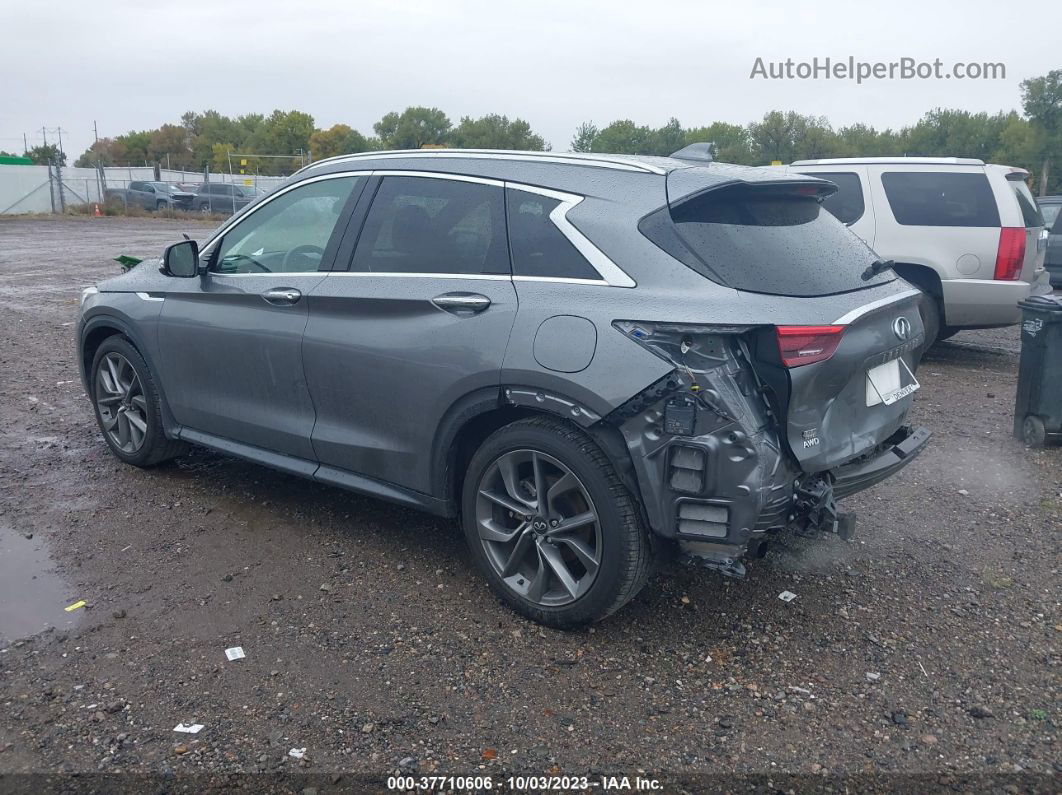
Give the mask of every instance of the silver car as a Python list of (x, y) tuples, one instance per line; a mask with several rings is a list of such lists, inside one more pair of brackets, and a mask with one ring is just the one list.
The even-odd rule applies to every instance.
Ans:
[(925, 291), (928, 298), (922, 310), (929, 343), (952, 336), (962, 329), (1012, 326), (1021, 320), (1017, 302), (1031, 295), (1051, 291), (1044, 263), (1046, 240), (1043, 218), (1025, 181), (1030, 175), (1023, 169), (985, 163), (977, 159), (941, 157), (869, 157), (796, 161), (787, 171), (832, 180), (840, 189), (826, 201), (826, 207), (870, 245), (881, 257), (893, 261), (896, 272)]
[(536, 621), (567, 628), (599, 619), (618, 609), (642, 588), (654, 560), (674, 556), (737, 577), (783, 527), (850, 535), (854, 519), (836, 501), (894, 474), (923, 450), (930, 433), (904, 424), (918, 383), (914, 374), (924, 337), (918, 309), (921, 293), (894, 273), (819, 203), (835, 189), (825, 181), (767, 170), (664, 159), (541, 153), (440, 150), (355, 154), (318, 162), (228, 220), (201, 247), (189, 240), (84, 293), (78, 330), (78, 360), (104, 439), (118, 459), (140, 467), (159, 464), (193, 444), (459, 520), (477, 564), (502, 600)]

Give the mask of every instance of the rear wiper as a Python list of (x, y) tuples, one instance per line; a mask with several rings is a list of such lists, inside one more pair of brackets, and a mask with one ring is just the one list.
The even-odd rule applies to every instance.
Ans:
[(894, 260), (877, 259), (867, 267), (867, 269), (862, 273), (861, 278), (865, 281), (870, 279), (886, 270), (894, 268), (895, 264)]

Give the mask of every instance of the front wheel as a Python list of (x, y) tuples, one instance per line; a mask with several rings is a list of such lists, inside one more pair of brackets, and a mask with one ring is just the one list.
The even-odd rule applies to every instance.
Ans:
[(156, 211), (161, 211), (167, 209), (168, 204), (164, 201), (158, 201), (156, 204)]
[(124, 462), (141, 467), (152, 466), (180, 454), (185, 447), (182, 443), (166, 438), (162, 424), (159, 393), (146, 363), (136, 348), (121, 336), (112, 336), (103, 342), (94, 356), (91, 372), (92, 397), (98, 424), (111, 451)]
[(572, 628), (600, 620), (622, 607), (642, 589), (650, 569), (651, 555), (649, 541), (634, 500), (599, 447), (581, 431), (558, 420), (542, 417), (518, 421), (493, 433), (473, 456), (466, 474), (462, 497), (462, 523), (468, 545), (492, 589), (510, 608), (540, 623), (560, 628)]

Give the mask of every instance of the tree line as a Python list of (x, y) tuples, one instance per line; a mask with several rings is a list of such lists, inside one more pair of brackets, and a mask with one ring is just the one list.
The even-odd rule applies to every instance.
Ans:
[[(685, 128), (676, 118), (655, 129), (624, 118), (600, 127), (589, 121), (579, 125), (568, 147), (574, 151), (654, 155), (667, 155), (692, 142), (710, 142), (717, 161), (753, 165), (826, 157), (947, 155), (974, 158), (1027, 168), (1040, 191), (1062, 191), (1062, 169), (1051, 168), (1062, 160), (1062, 69), (1021, 83), (1021, 111), (990, 113), (940, 108), (927, 112), (913, 126), (879, 129), (860, 123), (834, 128), (825, 117), (775, 110), (746, 125), (721, 122)], [(320, 130), (311, 115), (296, 110), (228, 117), (213, 110), (185, 113), (178, 122), (97, 141), (74, 162), (80, 166), (161, 164), (175, 169), (225, 171), (241, 167), (250, 173), (288, 174), (304, 163), (346, 153), (376, 150), (433, 147), (545, 150), (549, 145), (525, 120), (497, 114), (462, 118), (456, 124), (439, 108), (411, 107), (383, 115), (368, 136), (343, 123)], [(53, 147), (37, 147), (27, 154), (40, 163), (59, 156)], [(254, 155), (285, 155), (279, 159)]]

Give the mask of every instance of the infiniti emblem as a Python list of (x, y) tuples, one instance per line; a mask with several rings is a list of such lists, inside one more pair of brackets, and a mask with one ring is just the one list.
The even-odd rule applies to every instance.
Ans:
[(893, 330), (896, 336), (901, 340), (907, 340), (910, 336), (912, 328), (910, 321), (905, 317), (901, 316), (896, 319), (893, 324)]

